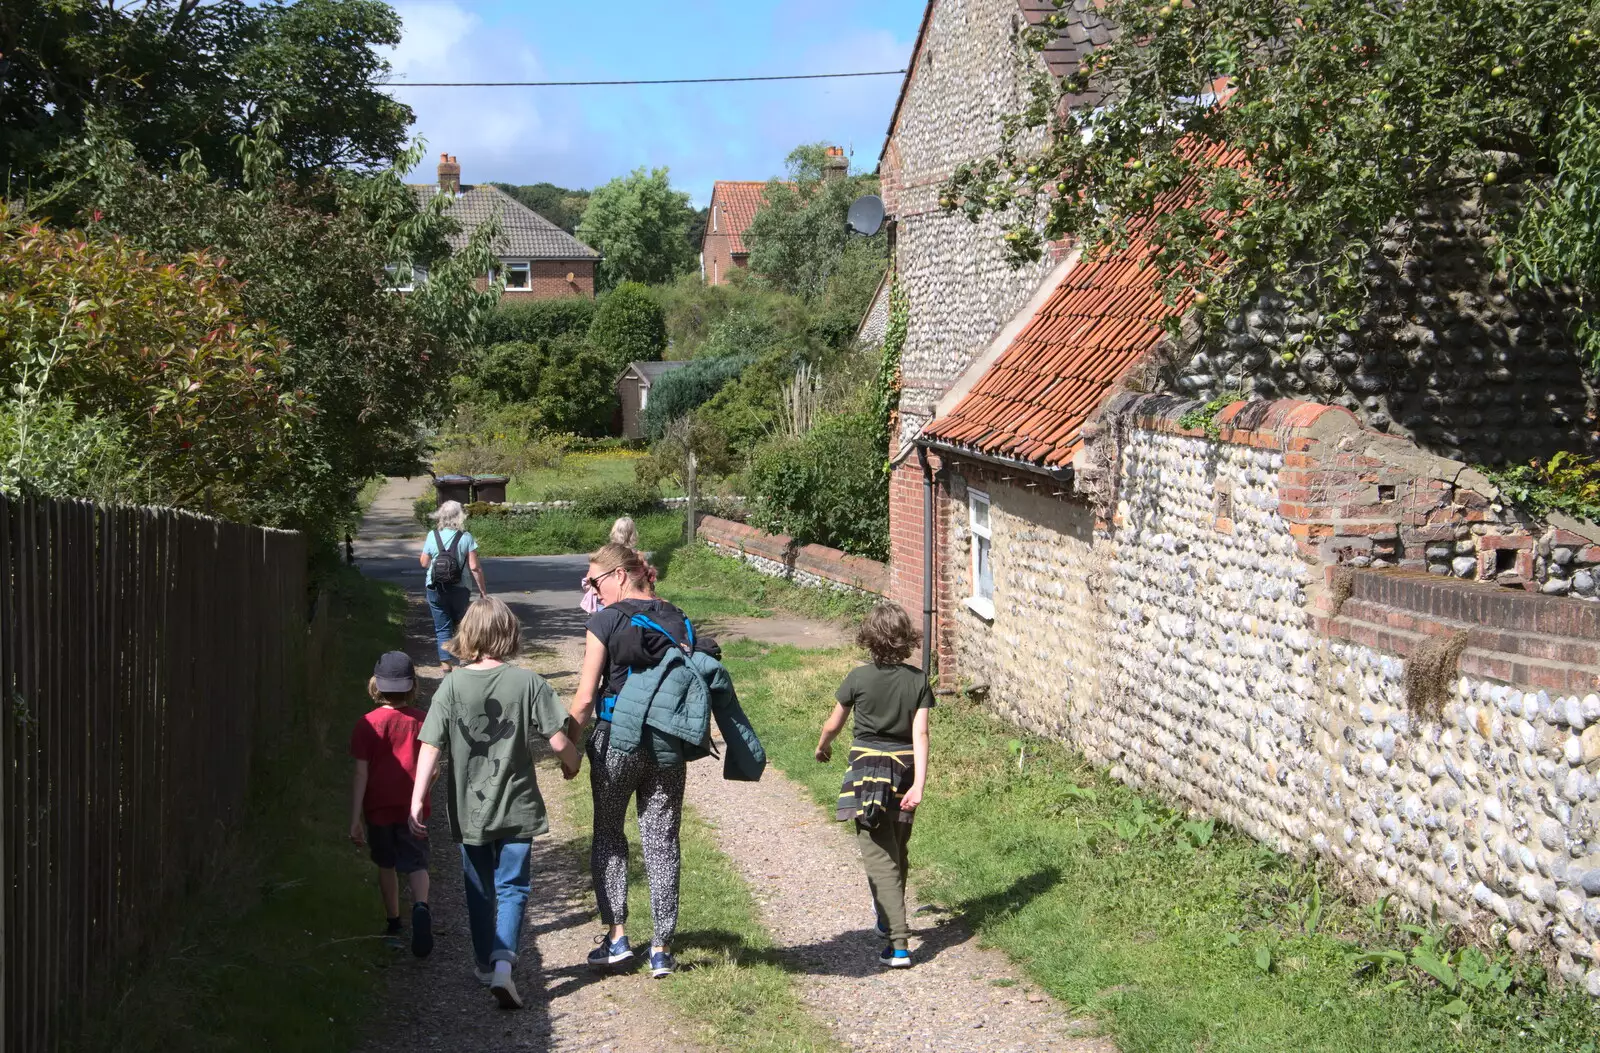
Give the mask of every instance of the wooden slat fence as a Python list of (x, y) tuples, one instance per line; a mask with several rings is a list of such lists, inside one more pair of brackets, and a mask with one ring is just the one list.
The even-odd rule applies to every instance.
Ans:
[(292, 703), (305, 688), (306, 547), (300, 534), (241, 526), (165, 509), (99, 507), (85, 502), (13, 500), (0, 496), (0, 890), (0, 1053), (28, 1053), (56, 1048), (82, 1023), (83, 1005), (115, 964), (144, 948), (244, 809), (260, 718)]

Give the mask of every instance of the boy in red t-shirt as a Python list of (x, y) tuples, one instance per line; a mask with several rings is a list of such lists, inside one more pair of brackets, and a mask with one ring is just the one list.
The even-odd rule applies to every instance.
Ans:
[(417, 693), (412, 661), (402, 652), (387, 652), (378, 661), (367, 689), (376, 706), (353, 727), (349, 750), (355, 761), (349, 838), (358, 845), (369, 844), (372, 862), (379, 868), (379, 885), (386, 912), (388, 941), (398, 948), (401, 937), (398, 874), (407, 874), (412, 900), (412, 952), (420, 958), (429, 955), (433, 944), (429, 899), (428, 848), (426, 840), (413, 835), (408, 824), (419, 749), (418, 736), (426, 714), (411, 705)]

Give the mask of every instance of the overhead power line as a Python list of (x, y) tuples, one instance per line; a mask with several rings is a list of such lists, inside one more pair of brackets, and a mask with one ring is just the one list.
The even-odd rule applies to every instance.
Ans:
[(436, 82), (413, 82), (398, 80), (385, 82), (382, 86), (401, 87), (556, 87), (656, 85), (789, 81), (889, 76), (905, 74), (905, 69), (839, 73), (722, 77), (616, 80), (552, 81)]

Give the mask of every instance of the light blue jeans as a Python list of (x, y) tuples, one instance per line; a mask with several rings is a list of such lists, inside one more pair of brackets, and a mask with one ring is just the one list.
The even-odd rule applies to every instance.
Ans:
[(479, 968), (486, 971), (497, 961), (516, 962), (525, 904), (530, 890), (530, 865), (531, 843), (527, 840), (501, 840), (481, 845), (461, 844), (466, 904), (475, 960)]
[(470, 593), (465, 584), (441, 587), (427, 586), (426, 596), (434, 624), (439, 662), (456, 661), (445, 648), (455, 635), (470, 602)]

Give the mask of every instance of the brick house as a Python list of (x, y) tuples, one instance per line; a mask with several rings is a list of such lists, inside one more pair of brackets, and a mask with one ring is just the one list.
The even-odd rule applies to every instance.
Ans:
[(713, 186), (701, 251), (701, 276), (707, 284), (727, 284), (734, 270), (747, 268), (749, 252), (743, 240), (744, 233), (762, 204), (768, 183), (764, 181), (726, 181), (718, 180)]
[[(708, 284), (727, 284), (734, 270), (748, 268), (749, 249), (744, 240), (745, 233), (765, 199), (765, 192), (771, 181), (716, 181), (713, 186), (701, 251), (701, 277)], [(841, 147), (828, 147), (822, 179), (830, 181), (844, 178), (848, 173), (848, 161)], [(784, 186), (794, 189), (796, 184), (782, 181)]]
[[(1594, 392), (1572, 373), (1556, 303), (1513, 295), (1492, 277), (1440, 265), (1438, 280), (1459, 282), (1463, 312), (1437, 323), (1436, 341), (1376, 328), (1373, 343), (1411, 349), (1415, 383), (1381, 392), (1360, 381), (1375, 350), (1301, 372), (1252, 361), (1258, 346), (1287, 327), (1266, 302), (1212, 344), (1190, 326), (1174, 341), (1162, 324), (1187, 306), (1163, 302), (1141, 238), (1110, 257), (1087, 261), (1065, 244), (1020, 271), (1004, 262), (999, 226), (941, 212), (936, 198), (955, 165), (993, 150), (1031, 62), (1074, 67), (1084, 45), (1110, 36), (1085, 0), (1071, 7), (1079, 17), (1043, 59), (1019, 47), (1017, 33), (1051, 4), (1012, 0), (931, 0), (880, 164), (896, 277), (910, 305), (890, 502), (889, 597), (930, 619), (941, 690), (966, 688), (1024, 727), (1065, 740), (1117, 777), (1224, 820), (1284, 851), (1327, 858), (1363, 887), (1454, 921), (1499, 920), (1513, 948), (1552, 953), (1562, 976), (1600, 996), (1600, 879), (1592, 835), (1600, 816), (1600, 528), (1552, 514), (1540, 522), (1519, 514), (1472, 466), (1472, 417), (1518, 451), (1583, 440), (1594, 428)], [(1469, 347), (1501, 348), (1476, 385), (1428, 356), (1467, 356)], [(1472, 225), (1460, 214), (1439, 214), (1441, 255), (1471, 249)], [(1201, 400), (1223, 383), (1257, 393), (1206, 420)], [(1525, 375), (1495, 376), (1513, 353), (1540, 364)], [(1488, 312), (1516, 313), (1515, 338), (1496, 341), (1506, 323)], [(1454, 383), (1462, 398), (1429, 387)]]
[(464, 248), (473, 229), (497, 216), (502, 232), (494, 247), (500, 262), (493, 272), (479, 278), (480, 290), (498, 277), (505, 281), (502, 302), (575, 296), (594, 297), (594, 273), (601, 254), (491, 184), (463, 185), (460, 180), (461, 168), (455, 157), (441, 153), (436, 184), (411, 185), (421, 204), (443, 193), (453, 198), (446, 212), (461, 228), (448, 238), (452, 251)]

